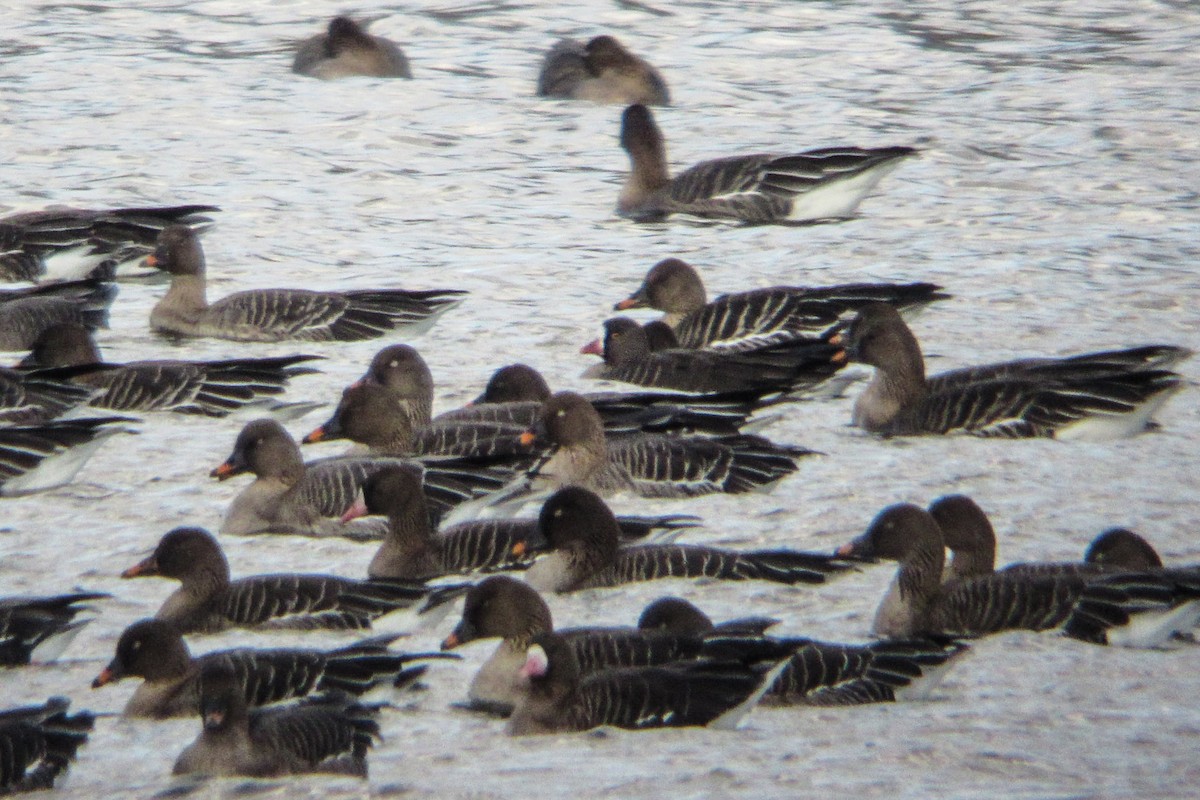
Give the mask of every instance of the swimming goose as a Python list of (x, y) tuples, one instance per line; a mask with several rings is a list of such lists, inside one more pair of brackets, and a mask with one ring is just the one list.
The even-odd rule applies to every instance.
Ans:
[(544, 404), (542, 414), (535, 427), (525, 433), (526, 440), (553, 453), (536, 469), (534, 484), (555, 488), (571, 484), (581, 485), (605, 494), (629, 490), (646, 497), (686, 497), (718, 492), (739, 493), (765, 489), (797, 470), (797, 460), (815, 453), (802, 447), (778, 445), (758, 436), (742, 435), (708, 438), (636, 433), (606, 437), (601, 420), (592, 405), (580, 395), (561, 391)]
[[(381, 533), (346, 525), (339, 520), (352, 504), (360, 485), (372, 474), (388, 466), (417, 463), (386, 457), (340, 457), (305, 462), (296, 442), (277, 420), (262, 419), (249, 422), (240, 432), (230, 456), (209, 474), (222, 481), (249, 471), (256, 479), (234, 499), (225, 513), (220, 530), (221, 534), (244, 535), (269, 532), (378, 538)], [(444, 459), (423, 464), (425, 497), (434, 523), (455, 506), (504, 488), (513, 478), (513, 471), (505, 467), (493, 467)]]
[(21, 596), (0, 598), (0, 666), (10, 667), (28, 664), (34, 661), (45, 663), (56, 659), (80, 630), (90, 619), (75, 621), (77, 615), (92, 608), (81, 604), (93, 600), (108, 598), (108, 593), (75, 593), (39, 597)]
[(845, 365), (845, 357), (838, 347), (821, 340), (794, 334), (747, 349), (697, 349), (675, 348), (654, 350), (644, 328), (629, 318), (619, 317), (605, 321), (603, 345), (596, 341), (584, 346), (580, 353), (602, 356), (604, 363), (588, 368), (584, 373), (585, 377), (692, 392), (786, 392), (813, 386), (826, 380)]
[(203, 729), (197, 739), (182, 751), (173, 768), (173, 774), (234, 775), (265, 777), (312, 772), (367, 776), (367, 751), (381, 736), (376, 718), (379, 708), (365, 707), (338, 693), (290, 704), (249, 710), (236, 674), (229, 664), (217, 662), (206, 665), (199, 677), (199, 712)]
[(628, 105), (635, 102), (650, 105), (670, 105), (669, 91), (660, 73), (646, 61), (633, 54), (612, 36), (602, 35), (593, 38), (585, 44), (573, 39), (564, 39), (557, 42), (544, 58), (537, 84), (537, 96), (591, 101), (595, 103)]
[(673, 178), (669, 176), (664, 139), (649, 109), (642, 105), (630, 105), (623, 113), (619, 143), (629, 156), (631, 167), (617, 203), (617, 213), (640, 222), (661, 220), (675, 212), (699, 217), (733, 219), (751, 223), (814, 220), (850, 216), (865, 196), (904, 159), (918, 152), (910, 147), (874, 148), (834, 147), (787, 155), (759, 154), (729, 157), (699, 163)]
[(1153, 546), (1138, 534), (1123, 528), (1113, 528), (1099, 534), (1090, 544), (1084, 555), (1084, 562), (1105, 565), (1110, 564), (1127, 570), (1150, 570), (1164, 567), (1161, 558)]
[(371, 619), (411, 605), (428, 593), (421, 584), (401, 581), (364, 581), (317, 574), (287, 574), (259, 575), (231, 581), (228, 563), (213, 535), (200, 528), (178, 527), (163, 536), (153, 554), (121, 573), (123, 578), (158, 576), (180, 581), (181, 585), (164, 603), (154, 617), (172, 624), (182, 633), (213, 633), (232, 627), (276, 627), (353, 629), (370, 627)]
[(1200, 618), (1200, 572), (1183, 570), (1175, 571), (1123, 572), (1111, 575), (1085, 576), (1075, 573), (1038, 574), (998, 572), (943, 584), (944, 544), (941, 531), (930, 513), (910, 504), (900, 504), (881, 511), (862, 536), (838, 550), (839, 555), (882, 558), (900, 561), (898, 573), (876, 616), (873, 631), (878, 636), (906, 637), (934, 635), (975, 636), (1015, 629), (1046, 630), (1061, 628), (1067, 635), (1095, 643), (1147, 647), (1161, 646), (1173, 633), (1190, 630)]
[(64, 377), (25, 373), (17, 370), (0, 368), (0, 423), (32, 425), (48, 422), (91, 400), (95, 393), (94, 389), (72, 383)]
[(106, 259), (116, 266), (145, 256), (152, 251), (156, 237), (168, 224), (186, 224), (201, 231), (211, 220), (203, 214), (221, 210), (208, 204), (183, 206), (104, 209), (80, 209), (61, 206), (0, 217), (0, 280), (80, 279), (92, 274)]
[(1184, 385), (1179, 375), (1156, 367), (1127, 366), (1128, 362), (1143, 363), (1145, 353), (1167, 351), (1173, 359), (1191, 355), (1186, 349), (1164, 346), (1084, 355), (1063, 359), (1031, 359), (957, 370), (926, 379), (921, 347), (894, 307), (879, 302), (862, 308), (843, 336), (848, 358), (876, 367), (873, 379), (854, 404), (853, 423), (871, 432), (891, 436), (966, 432), (978, 436), (1017, 438), (1040, 436), (1087, 440), (1129, 436), (1145, 430), (1153, 413)]
[(109, 308), (118, 291), (116, 285), (110, 282), (89, 280), (71, 282), (62, 286), (51, 286), (0, 293), (0, 351), (28, 351), (46, 330), (54, 325), (65, 323), (79, 324), (91, 330), (108, 326)]
[(87, 740), (95, 719), (94, 714), (83, 712), (68, 716), (67, 712), (70, 702), (66, 697), (52, 697), (44, 705), (0, 711), (0, 794), (5, 794), (50, 789), (59, 776), (68, 769), (78, 750)]
[(0, 427), (0, 496), (13, 496), (51, 489), (71, 482), (82, 467), (109, 437), (122, 433), (133, 432), (125, 424), (134, 421), (124, 417), (101, 417), (60, 420), (41, 425)]
[(181, 634), (172, 624), (158, 619), (146, 619), (133, 623), (120, 636), (114, 657), (91, 684), (94, 689), (135, 676), (143, 679), (125, 706), (123, 716), (163, 718), (195, 715), (199, 702), (199, 676), (212, 662), (230, 665), (247, 704), (254, 707), (320, 692), (339, 691), (356, 697), (381, 686), (404, 687), (425, 673), (426, 665), (409, 666), (414, 661), (448, 657), (440, 653), (398, 653), (387, 650), (392, 637), (376, 637), (330, 651), (294, 648), (261, 649), (243, 648), (211, 652), (193, 658)]
[(291, 65), (294, 73), (326, 80), (355, 76), (412, 78), (411, 71), (406, 57), (399, 47), (385, 38), (368, 34), (361, 25), (347, 17), (339, 16), (331, 20), (325, 33), (314, 36), (302, 42)]
[(620, 547), (618, 525), (606, 504), (593, 493), (579, 486), (569, 486), (558, 491), (546, 501), (539, 516), (539, 528), (551, 552), (535, 561), (526, 574), (527, 583), (540, 590), (559, 593), (655, 579), (705, 577), (729, 580), (765, 580), (788, 584), (825, 582), (827, 576), (851, 569), (849, 564), (833, 556), (783, 549), (740, 551), (696, 545), (656, 544)]
[(122, 411), (172, 411), (219, 417), (283, 392), (290, 378), (318, 372), (312, 368), (294, 366), (321, 357), (309, 355), (205, 361), (157, 360), (115, 364), (102, 362), (93, 338), (85, 327), (75, 324), (59, 324), (46, 329), (35, 344), (30, 355), (21, 362), (23, 367), (43, 368), (33, 375), (48, 378), (59, 377), (77, 384), (79, 391), (97, 394), (90, 401), (91, 406)]
[(665, 596), (648, 604), (639, 617), (637, 627), (644, 632), (662, 632), (680, 635), (705, 635), (710, 634), (760, 636), (768, 629), (778, 624), (780, 620), (767, 617), (743, 617), (715, 624), (711, 618), (692, 603), (677, 597)]
[(604, 670), (582, 677), (573, 652), (559, 634), (541, 633), (533, 637), (519, 674), (521, 693), (507, 727), (511, 735), (523, 735), (583, 731), (604, 725), (633, 729), (712, 725), (718, 728), (733, 728), (751, 711), (774, 678), (774, 669), (764, 677), (750, 669), (732, 662), (681, 661), (665, 665)]
[(680, 346), (690, 349), (729, 345), (798, 333), (821, 334), (869, 302), (888, 302), (903, 311), (917, 311), (932, 302), (949, 298), (937, 285), (929, 283), (863, 283), (816, 287), (778, 286), (722, 295), (709, 303), (701, 277), (692, 266), (677, 258), (668, 258), (657, 263), (650, 269), (641, 285), (632, 295), (616, 304), (615, 310), (649, 307), (664, 312), (663, 322), (670, 326)]
[(147, 263), (171, 274), (170, 290), (151, 311), (150, 328), (156, 332), (181, 336), (204, 336), (241, 341), (274, 342), (288, 340), (332, 341), (359, 341), (403, 331), (408, 335), (420, 334), (432, 326), (439, 316), (460, 303), (465, 292), (458, 290), (435, 290), (413, 291), (394, 289), (327, 292), (298, 289), (254, 289), (231, 294), (210, 305), (205, 298), (205, 259), (197, 235), (187, 226), (172, 225), (163, 230)]

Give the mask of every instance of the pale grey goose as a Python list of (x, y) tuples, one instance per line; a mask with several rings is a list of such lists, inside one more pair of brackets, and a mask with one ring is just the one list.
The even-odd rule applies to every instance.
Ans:
[(630, 105), (623, 114), (619, 141), (630, 158), (630, 170), (617, 203), (618, 214), (640, 221), (658, 221), (674, 213), (758, 223), (785, 221), (806, 221), (849, 216), (875, 185), (904, 159), (917, 154), (915, 149), (903, 146), (867, 149), (852, 147), (834, 147), (787, 155), (759, 154), (721, 158), (699, 163), (671, 179), (668, 169), (664, 139), (649, 109), (642, 105)]
[(92, 683), (93, 689), (129, 678), (143, 679), (125, 705), (123, 716), (160, 718), (192, 716), (199, 706), (199, 675), (207, 665), (217, 662), (230, 665), (248, 706), (259, 706), (319, 692), (336, 691), (357, 697), (378, 687), (403, 687), (411, 684), (426, 671), (426, 665), (409, 666), (416, 661), (449, 657), (440, 653), (399, 653), (387, 649), (394, 636), (375, 637), (332, 650), (293, 647), (268, 649), (247, 648), (213, 651), (193, 658), (180, 632), (171, 623), (157, 619), (145, 619), (128, 626), (119, 638), (113, 658)]
[(412, 78), (408, 60), (398, 46), (383, 37), (371, 35), (365, 31), (362, 25), (345, 16), (337, 16), (329, 22), (326, 32), (302, 41), (293, 60), (292, 69), (294, 73), (325, 80), (355, 76)]
[(1190, 630), (1200, 616), (1200, 570), (1125, 572), (1088, 577), (1076, 573), (1034, 574), (1018, 572), (997, 572), (942, 584), (945, 545), (939, 525), (927, 511), (907, 503), (884, 508), (862, 536), (838, 550), (840, 555), (891, 559), (901, 562), (894, 583), (878, 609), (873, 632), (881, 636), (904, 637), (933, 635), (978, 636), (1011, 629), (1044, 630), (1061, 628), (1070, 636), (1097, 643), (1145, 647), (1163, 645), (1174, 633)]
[(103, 593), (75, 592), (49, 596), (22, 596), (0, 597), (0, 666), (10, 667), (28, 664), (32, 662), (44, 663), (55, 660), (89, 619), (75, 620), (78, 614), (92, 609), (83, 603), (111, 597)]
[(805, 448), (775, 444), (759, 436), (686, 437), (636, 432), (606, 437), (602, 422), (594, 407), (582, 395), (561, 391), (544, 404), (538, 423), (525, 436), (533, 446), (549, 448), (551, 455), (539, 466), (533, 479), (536, 486), (555, 488), (575, 483), (605, 494), (628, 490), (649, 497), (685, 497), (718, 492), (735, 493), (764, 490), (798, 469), (797, 460), (815, 453)]
[(351, 341), (370, 339), (402, 331), (411, 335), (429, 328), (441, 314), (460, 303), (465, 292), (458, 290), (407, 290), (395, 289), (334, 291), (313, 291), (302, 289), (252, 289), (232, 294), (211, 304), (206, 300), (205, 257), (196, 234), (189, 227), (174, 225), (164, 229), (147, 263), (171, 274), (171, 287), (150, 313), (150, 328), (156, 332), (187, 337), (211, 337), (234, 340), (271, 342), (288, 340)]
[(261, 777), (318, 772), (352, 775), (365, 778), (367, 774), (367, 752), (380, 737), (376, 708), (366, 707), (340, 694), (331, 694), (294, 703), (259, 709), (249, 709), (237, 677), (229, 663), (214, 662), (206, 665), (200, 674), (199, 707), (202, 730), (196, 740), (182, 751), (173, 768), (174, 774), (231, 775)]
[[(350, 507), (363, 480), (386, 466), (411, 463), (394, 457), (338, 457), (305, 462), (296, 442), (277, 420), (261, 419), (248, 423), (239, 434), (229, 457), (209, 473), (221, 481), (249, 471), (256, 479), (234, 499), (227, 510), (220, 529), (222, 534), (286, 533), (378, 538), (382, 530), (374, 532), (343, 524), (340, 519)], [(426, 499), (434, 522), (454, 507), (504, 488), (514, 479), (514, 470), (443, 458), (423, 464)]]
[(58, 778), (68, 769), (78, 750), (87, 740), (94, 723), (95, 716), (87, 711), (68, 716), (70, 701), (64, 697), (51, 697), (44, 705), (0, 710), (0, 794), (4, 794), (51, 789)]
[(1100, 439), (1133, 435), (1146, 429), (1154, 412), (1184, 385), (1179, 375), (1159, 367), (1190, 355), (1190, 351), (1173, 346), (1155, 346), (1053, 359), (1029, 359), (957, 370), (927, 378), (920, 345), (895, 308), (878, 302), (861, 309), (843, 336), (848, 358), (874, 366), (875, 374), (854, 405), (853, 423), (867, 430), (884, 436), (957, 433), (1010, 438), (1049, 436), (1062, 439)]
[(159, 576), (179, 581), (181, 585), (164, 603), (154, 617), (171, 623), (182, 633), (213, 633), (232, 627), (276, 627), (353, 629), (369, 627), (373, 618), (410, 606), (428, 594), (423, 585), (404, 581), (365, 581), (327, 575), (285, 573), (230, 579), (229, 564), (214, 537), (202, 528), (179, 527), (164, 535), (151, 555), (121, 573), (123, 578)]
[(653, 544), (621, 547), (619, 527), (611, 511), (598, 496), (579, 486), (569, 486), (558, 491), (545, 502), (539, 516), (539, 527), (550, 552), (537, 560), (526, 574), (527, 581), (540, 591), (561, 592), (667, 578), (691, 578), (704, 577), (728, 580), (763, 580), (786, 584), (822, 583), (830, 576), (853, 568), (846, 561), (833, 556), (781, 548), (765, 550), (740, 551), (699, 545)]
[(635, 293), (615, 305), (616, 310), (648, 307), (664, 312), (663, 322), (671, 327), (680, 346), (691, 349), (739, 344), (750, 341), (799, 333), (819, 334), (826, 331), (867, 303), (879, 301), (891, 303), (903, 311), (917, 311), (932, 302), (949, 298), (937, 285), (929, 283), (857, 283), (818, 287), (778, 286), (720, 295), (710, 302), (701, 279), (694, 267), (677, 258), (668, 258), (654, 264)]
[(591, 101), (596, 103), (626, 105), (634, 103), (649, 105), (670, 105), (669, 91), (660, 73), (645, 60), (633, 54), (611, 35), (599, 35), (584, 43), (573, 39), (564, 39), (557, 42), (544, 58), (537, 81), (537, 96)]
[(150, 360), (122, 364), (103, 362), (90, 332), (82, 325), (66, 323), (50, 327), (43, 332), (22, 364), (24, 368), (41, 368), (33, 377), (60, 378), (77, 384), (79, 390), (97, 394), (89, 400), (91, 406), (121, 411), (172, 411), (220, 417), (250, 405), (262, 405), (266, 399), (283, 393), (290, 378), (318, 372), (313, 368), (295, 366), (321, 357), (312, 355), (231, 359), (218, 361)]

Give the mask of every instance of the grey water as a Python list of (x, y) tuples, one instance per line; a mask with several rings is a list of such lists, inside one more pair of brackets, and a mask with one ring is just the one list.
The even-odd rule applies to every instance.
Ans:
[[(290, 74), (291, 48), (346, 7), (324, 2), (6, 2), (0, 43), (0, 213), (61, 203), (84, 207), (208, 203), (222, 207), (205, 239), (212, 295), (268, 286), (465, 288), (471, 297), (415, 343), (434, 370), (440, 409), (472, 398), (496, 366), (523, 360), (541, 369), (556, 388), (590, 388), (578, 350), (657, 259), (676, 255), (698, 266), (713, 294), (761, 286), (877, 280), (938, 282), (954, 295), (913, 324), (934, 370), (1017, 357), (1161, 342), (1200, 347), (1200, 166), (1200, 8), (1191, 3), (790, 2), (421, 1), (355, 9), (406, 50), (415, 79), (319, 82)], [(466, 647), (464, 662), (431, 667), (425, 692), (406, 696), (382, 718), (386, 740), (372, 753), (370, 783), (305, 776), (246, 789), (269, 796), (598, 797), (1145, 797), (1193, 797), (1200, 778), (1200, 647), (1158, 653), (1108, 650), (1048, 635), (1013, 634), (981, 640), (928, 702), (845, 709), (759, 709), (739, 733), (687, 729), (508, 739), (501, 724), (450, 710), (491, 646)], [(823, 451), (769, 494), (672, 501), (616, 497), (619, 512), (699, 514), (706, 522), (689, 541), (830, 550), (857, 534), (884, 505), (966, 491), (994, 517), (1002, 560), (1075, 558), (1098, 530), (1120, 524), (1139, 530), (1170, 560), (1195, 559), (1200, 407), (1193, 384), (1160, 412), (1161, 431), (1105, 444), (959, 439), (880, 441), (848, 427), (852, 398), (789, 407), (767, 435)], [(60, 592), (76, 585), (113, 594), (59, 664), (0, 672), (0, 706), (66, 694), (80, 707), (119, 712), (132, 685), (88, 689), (127, 623), (153, 613), (171, 586), (116, 578), (176, 524), (215, 527), (242, 480), (216, 484), (206, 474), (228, 454), (241, 422), (157, 415), (110, 442), (67, 488), (0, 502), (0, 594)], [(534, 98), (539, 57), (560, 36), (586, 37), (609, 31), (663, 71), (676, 105), (657, 114), (677, 168), (706, 157), (849, 144), (918, 146), (923, 152), (887, 178), (849, 222), (798, 227), (698, 223), (630, 224), (612, 212), (626, 161), (616, 142), (620, 109)], [(784, 633), (861, 642), (893, 569), (881, 565), (818, 588), (667, 581), (551, 599), (557, 625), (633, 622), (643, 604), (667, 592), (690, 598), (717, 619), (751, 613), (779, 616)], [(99, 342), (108, 360), (318, 352), (324, 374), (296, 380), (291, 397), (331, 404), (382, 343), (245, 345), (212, 340), (175, 345), (151, 336), (146, 321), (162, 285), (125, 284)], [(60, 795), (145, 798), (170, 787), (173, 758), (199, 730), (194, 719), (159, 723), (102, 718)], [(263, 536), (222, 541), (236, 574), (293, 570), (364, 574), (371, 545)], [(432, 649), (454, 623), (401, 618), (402, 649)], [(295, 641), (283, 635), (243, 633), (194, 640), (193, 650)], [(289, 426), (299, 436), (324, 419), (320, 411)], [(221, 781), (209, 793), (243, 792), (243, 781)], [(332, 644), (347, 638), (314, 634), (305, 643)], [(1194, 385), (1196, 360), (1180, 367)]]

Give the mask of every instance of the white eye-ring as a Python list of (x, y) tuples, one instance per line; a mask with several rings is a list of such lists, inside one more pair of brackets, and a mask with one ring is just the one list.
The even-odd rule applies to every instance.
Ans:
[(389, 362), (389, 367), (398, 367), (399, 363), (399, 361), (397, 360), (393, 360)]
[(557, 411), (556, 416), (559, 417), (564, 417), (565, 415), (565, 410), (561, 409)]
[(555, 509), (553, 516), (557, 518), (561, 517), (563, 515), (563, 511), (560, 507), (559, 509)]
[(142, 643), (139, 639), (139, 641), (135, 641), (132, 645), (131, 649), (135, 651), (140, 649), (142, 645)]

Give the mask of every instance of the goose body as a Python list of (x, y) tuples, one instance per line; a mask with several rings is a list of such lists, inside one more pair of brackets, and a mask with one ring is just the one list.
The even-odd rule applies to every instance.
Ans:
[(325, 80), (356, 76), (406, 78), (412, 77), (408, 61), (401, 49), (392, 42), (382, 37), (368, 34), (360, 24), (347, 17), (339, 16), (330, 21), (326, 31), (302, 42), (293, 60), (292, 69), (294, 73)]
[(63, 697), (52, 697), (43, 705), (0, 711), (0, 794), (4, 794), (51, 789), (58, 778), (68, 769), (78, 750), (87, 740), (94, 723), (95, 716), (89, 712), (67, 715), (70, 701)]
[(602, 35), (593, 38), (585, 43), (571, 39), (563, 39), (556, 43), (544, 58), (537, 82), (537, 96), (581, 100), (604, 104), (621, 104), (670, 105), (669, 91), (660, 73), (646, 61), (633, 54), (612, 36)]
[(131, 420), (123, 417), (98, 417), (60, 420), (42, 425), (0, 427), (0, 495), (13, 496), (46, 490), (70, 483), (87, 461), (110, 437), (131, 430), (125, 425)]

